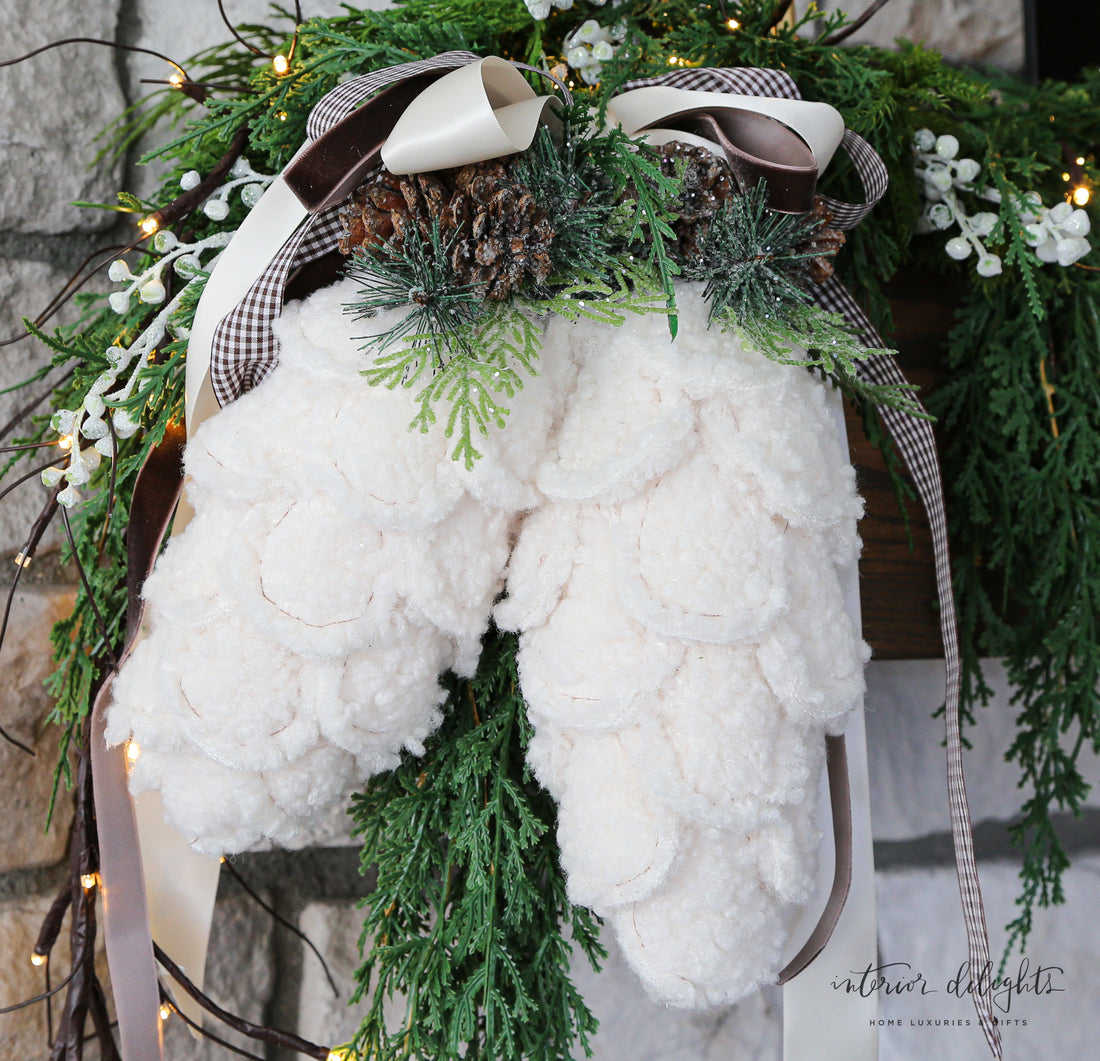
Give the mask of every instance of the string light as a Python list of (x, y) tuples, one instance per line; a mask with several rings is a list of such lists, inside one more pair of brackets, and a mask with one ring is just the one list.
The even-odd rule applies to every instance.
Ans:
[(275, 116), (277, 120), (285, 122), (288, 118), (288, 115), (286, 111), (278, 111)]
[(73, 443), (73, 437), (70, 435), (65, 435), (58, 439), (58, 446), (63, 450), (71, 450)]
[(41, 967), (45, 965), (48, 960), (48, 956), (37, 951), (33, 951), (30, 957), (30, 962), (32, 966)]
[(1085, 158), (1080, 156), (1075, 159), (1075, 164), (1082, 167), (1085, 163)]
[(14, 562), (16, 566), (24, 569), (30, 566), (33, 558), (23, 552), (19, 552), (14, 558)]
[(741, 25), (739, 21), (733, 18), (729, 18), (726, 23), (727, 28), (731, 31), (735, 31), (739, 29)]
[(328, 1054), (326, 1061), (350, 1061), (351, 1054), (347, 1047), (333, 1048)]
[(280, 54), (273, 57), (272, 64), (275, 74), (280, 77), (284, 76), (289, 72), (290, 64), (288, 58), (284, 55)]
[(94, 889), (99, 881), (96, 873), (85, 873), (81, 875), (80, 880), (81, 885), (85, 891), (90, 891)]
[(147, 236), (153, 235), (160, 229), (159, 221), (155, 216), (151, 215), (142, 220), (139, 225), (142, 232)]
[(1088, 204), (1091, 198), (1090, 190), (1086, 187), (1081, 185), (1074, 189), (1072, 196), (1073, 201), (1077, 206), (1082, 207)]
[(141, 753), (140, 747), (135, 741), (131, 740), (126, 742), (126, 759), (131, 764), (137, 761)]
[(166, 1003), (162, 1003), (159, 1008), (159, 1016), (161, 1021), (164, 1022), (168, 1020), (171, 1015), (172, 1010)]
[(184, 80), (182, 76), (178, 73), (174, 73), (169, 76), (168, 80), (169, 84), (176, 88), (182, 87)]
[(1071, 175), (1069, 172), (1065, 172), (1061, 175), (1064, 182), (1069, 182), (1071, 179)]

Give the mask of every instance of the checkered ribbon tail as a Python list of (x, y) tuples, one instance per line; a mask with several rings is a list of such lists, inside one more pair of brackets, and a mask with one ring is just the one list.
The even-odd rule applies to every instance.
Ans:
[[(286, 284), (293, 271), (333, 250), (341, 232), (338, 206), (307, 218), (285, 243), (233, 311), (219, 323), (212, 341), (210, 371), (212, 388), (220, 405), (228, 404), (259, 384), (277, 365), (280, 345), (271, 328), (283, 308)], [(355, 77), (331, 90), (314, 108), (306, 125), (309, 139), (316, 140), (354, 110), (359, 104), (386, 86), (434, 70), (444, 70), (475, 61), (479, 58), (470, 52), (448, 52), (427, 60), (412, 62)]]

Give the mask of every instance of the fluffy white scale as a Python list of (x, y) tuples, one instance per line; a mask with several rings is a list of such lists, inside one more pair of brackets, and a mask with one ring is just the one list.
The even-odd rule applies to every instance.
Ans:
[(473, 674), (494, 599), (500, 591), (518, 513), (538, 502), (533, 472), (575, 374), (561, 320), (547, 322), (545, 346), (567, 352), (511, 400), (510, 428), (478, 443), (486, 455), (469, 471), (449, 457), (453, 444), (438, 427), (425, 435), (407, 430), (415, 410), (412, 390), (371, 387), (361, 378), (363, 324), (352, 321), (341, 307), (355, 298), (356, 285), (344, 281), (286, 309), (279, 324), (282, 363), (265, 383), (202, 425), (187, 447), (188, 492), (197, 514), (182, 536), (171, 542), (146, 586), (147, 633), (116, 680), (107, 733), (113, 743), (132, 736), (143, 749), (131, 775), (131, 790), (159, 789), (169, 819), (200, 851), (221, 854), (240, 850), (265, 839), (291, 843), (307, 833), (316, 815), (373, 774), (396, 765), (403, 747), (417, 754), (440, 720), (442, 672)]
[(497, 623), (520, 631), (519, 675), (535, 727), (530, 759), (537, 776), (559, 802), (559, 841), (571, 896), (610, 920), (630, 962), (656, 999), (685, 1007), (729, 1004), (778, 975), (789, 905), (809, 898), (818, 839), (814, 822), (826, 732), (837, 732), (862, 697), (866, 650), (845, 611), (836, 567), (859, 554), (855, 523), (863, 509), (820, 384), (806, 373), (772, 363), (735, 336), (706, 331), (706, 308), (697, 291), (686, 287), (679, 294), (680, 329), (673, 344), (660, 317), (645, 318), (574, 341), (578, 381), (534, 480), (548, 500), (523, 526), (508, 569), (509, 596), (496, 608)]
[(681, 1006), (726, 1005), (776, 976), (788, 906), (806, 900), (814, 872), (816, 799), (825, 732), (836, 732), (861, 697), (866, 650), (845, 613), (835, 567), (857, 555), (860, 503), (820, 385), (803, 372), (773, 364), (733, 336), (707, 332), (705, 304), (692, 287), (680, 291), (680, 338), (671, 344), (663, 317), (633, 318), (620, 328), (547, 321), (539, 379), (514, 397), (509, 427), (478, 442), (485, 454), (471, 473), (451, 460), (443, 432), (411, 433), (411, 394), (364, 385), (358, 325), (341, 311), (355, 289), (345, 282), (287, 309), (279, 325), (283, 361), (264, 384), (202, 426), (187, 449), (196, 518), (167, 551), (146, 587), (150, 631), (117, 679), (107, 735), (116, 742), (132, 735), (143, 745), (130, 785), (161, 790), (168, 816), (201, 851), (234, 852), (265, 838), (293, 842), (318, 811), (367, 777), (396, 764), (403, 747), (417, 753), (439, 720), (441, 671), (473, 672), (488, 616), (508, 564), (508, 596), (495, 607), (499, 625), (521, 631), (520, 674), (535, 730), (529, 754), (534, 772), (559, 803), (559, 839), (571, 897), (610, 919), (632, 964), (655, 997)]

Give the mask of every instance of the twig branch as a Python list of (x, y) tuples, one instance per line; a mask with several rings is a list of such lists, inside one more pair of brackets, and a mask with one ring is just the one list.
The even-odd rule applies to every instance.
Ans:
[(103, 639), (105, 652), (112, 669), (117, 672), (118, 668), (118, 661), (112, 648), (110, 636), (104, 619), (97, 603), (84, 566), (78, 552), (67, 509), (62, 506), (60, 510), (65, 531), (70, 551), (100, 634)]
[(254, 1061), (266, 1061), (259, 1056), (248, 1052), (236, 1046), (207, 1029), (197, 1022), (188, 1017), (176, 1004), (162, 986), (160, 992), (162, 1001), (172, 1009), (181, 1019), (184, 1023), (205, 1038), (239, 1055)]
[(864, 25), (882, 8), (887, 4), (890, 0), (873, 0), (870, 6), (865, 10), (863, 14), (853, 21), (842, 27), (821, 43), (827, 46), (839, 44), (855, 33)]
[(251, 1038), (300, 1053), (320, 1061), (326, 1061), (330, 1053), (328, 1048), (312, 1043), (293, 1034), (254, 1024), (221, 1008), (193, 984), (171, 958), (154, 941), (154, 954), (156, 959), (181, 988), (203, 1008), (229, 1027)]

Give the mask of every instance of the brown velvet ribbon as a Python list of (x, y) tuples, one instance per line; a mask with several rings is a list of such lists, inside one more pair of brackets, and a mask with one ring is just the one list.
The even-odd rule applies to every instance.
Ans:
[(781, 213), (807, 213), (813, 209), (818, 173), (818, 167), (812, 151), (802, 138), (786, 124), (771, 116), (747, 110), (720, 108), (695, 108), (662, 117), (657, 124), (663, 129), (678, 129), (704, 137), (720, 146), (740, 191), (745, 194), (763, 180), (768, 189), (768, 208)]

